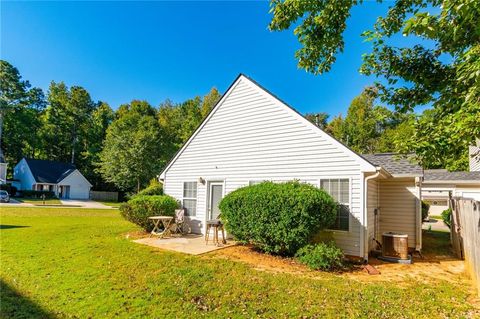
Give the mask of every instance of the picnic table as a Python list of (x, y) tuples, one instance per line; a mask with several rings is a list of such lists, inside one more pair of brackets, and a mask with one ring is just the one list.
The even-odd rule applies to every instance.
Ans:
[[(147, 218), (152, 221), (154, 225), (154, 227), (152, 231), (150, 236), (152, 235), (156, 235), (162, 238), (168, 235), (170, 235), (171, 232), (170, 227), (174, 217), (170, 216), (152, 216)], [(163, 230), (161, 230), (161, 226), (163, 226)]]

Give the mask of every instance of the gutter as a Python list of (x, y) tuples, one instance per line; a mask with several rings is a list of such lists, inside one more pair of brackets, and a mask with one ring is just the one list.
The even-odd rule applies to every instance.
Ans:
[(361, 253), (365, 261), (368, 261), (368, 252), (366, 253), (364, 248), (368, 247), (368, 234), (366, 230), (368, 229), (368, 181), (372, 179), (374, 179), (380, 176), (382, 170), (378, 170), (375, 174), (364, 178), (364, 186), (363, 195), (364, 199), (363, 218), (363, 224), (360, 230), (361, 230), (361, 245), (360, 245), (362, 250)]

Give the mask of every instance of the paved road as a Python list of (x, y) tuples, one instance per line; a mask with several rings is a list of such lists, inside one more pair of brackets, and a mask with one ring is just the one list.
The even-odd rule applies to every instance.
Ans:
[(450, 230), (446, 224), (441, 220), (437, 220), (432, 218), (430, 218), (428, 222), (423, 222), (422, 227), (422, 229), (424, 229), (428, 230), (431, 225), (431, 229), (435, 231), (443, 231), (450, 232)]
[(80, 206), (83, 208), (88, 208), (107, 209), (111, 209), (111, 207), (95, 201), (90, 200), (70, 199), (61, 199), (62, 204), (67, 205), (71, 205)]
[[(61, 201), (63, 205), (77, 206), (79, 208), (85, 208), (108, 209), (112, 209), (112, 207), (103, 204), (95, 201), (89, 200), (80, 200), (66, 199), (62, 199)], [(26, 203), (20, 202), (14, 199), (10, 199), (10, 203), (0, 203), (0, 207), (42, 207), (42, 205), (35, 205), (30, 203)], [(59, 205), (55, 205), (55, 207), (63, 207)], [(49, 207), (48, 204), (44, 206)], [(63, 208), (69, 208), (67, 206)]]
[(18, 201), (14, 199), (10, 199), (10, 202), (8, 203), (0, 203), (0, 206), (15, 207), (30, 207), (34, 206), (33, 204), (29, 203), (25, 203)]

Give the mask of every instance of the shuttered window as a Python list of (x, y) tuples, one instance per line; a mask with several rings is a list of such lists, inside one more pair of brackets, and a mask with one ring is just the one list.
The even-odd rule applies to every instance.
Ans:
[(350, 200), (350, 179), (322, 179), (320, 182), (320, 187), (330, 194), (339, 204), (339, 209), (337, 213), (337, 217), (335, 223), (329, 229), (349, 231)]
[(185, 210), (187, 216), (196, 216), (197, 202), (197, 182), (184, 182), (183, 185), (183, 198), (182, 203)]

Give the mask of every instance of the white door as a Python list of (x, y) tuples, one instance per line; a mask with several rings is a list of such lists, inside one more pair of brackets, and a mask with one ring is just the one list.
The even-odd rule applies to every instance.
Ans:
[(223, 197), (223, 186), (224, 186), (223, 182), (210, 182), (209, 185), (209, 203), (208, 201), (209, 212), (207, 217), (207, 221), (209, 219), (217, 219), (220, 214), (220, 209), (219, 211), (218, 205)]

